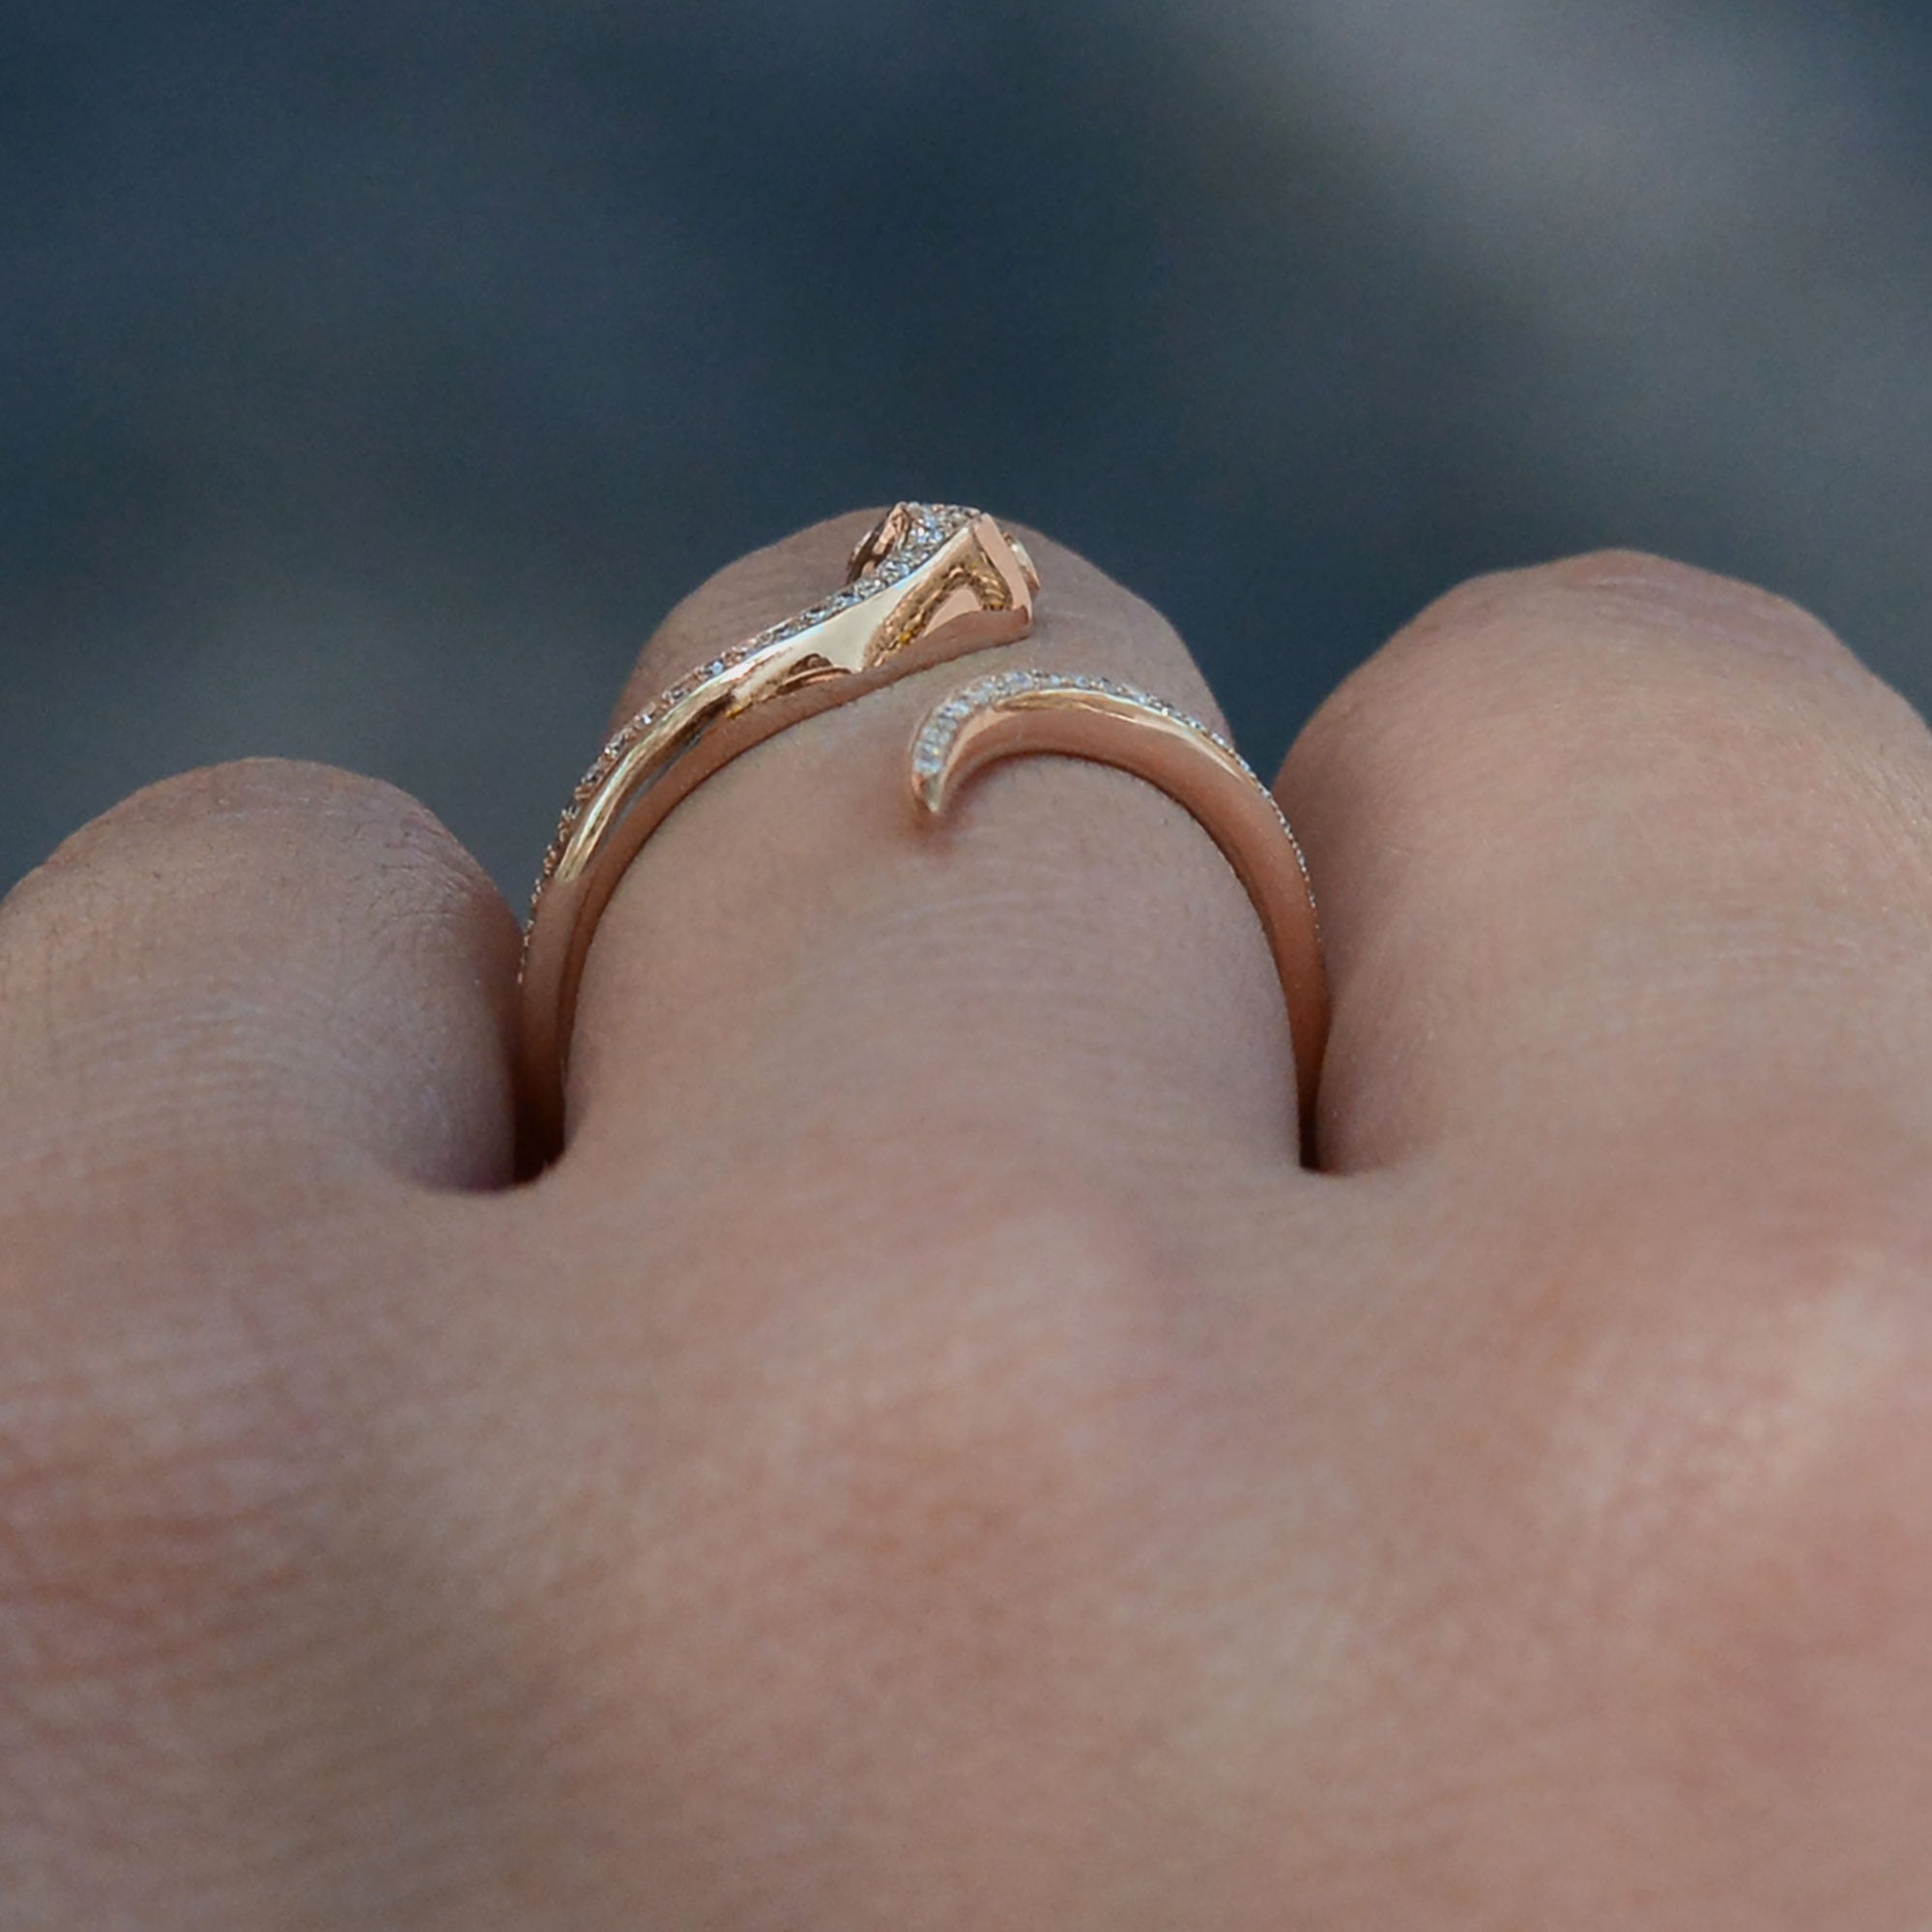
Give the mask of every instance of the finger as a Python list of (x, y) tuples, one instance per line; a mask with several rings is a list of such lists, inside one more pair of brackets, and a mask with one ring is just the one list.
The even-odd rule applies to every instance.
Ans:
[[(1043, 578), (1033, 633), (1022, 643), (924, 671), (782, 732), (707, 778), (651, 835), (602, 916), (584, 979), (569, 1057), (572, 1138), (580, 1159), (611, 1159), (632, 1173), (654, 1158), (689, 1158), (697, 1144), (824, 1130), (838, 1145), (917, 1157), (917, 1142), (977, 1138), (997, 1166), (1052, 1155), (1142, 1175), (1150, 1164), (1198, 1162), (1206, 1144), (1240, 1136), (1292, 1161), (1294, 1088), (1289, 1035), (1265, 937), (1235, 877), (1202, 829), (1160, 791), (1123, 772), (1058, 756), (1024, 759), (985, 772), (939, 826), (920, 826), (904, 778), (910, 733), (934, 699), (985, 672), (1023, 663), (1114, 675), (1207, 716), (1212, 702), (1182, 643), (1157, 614), (1071, 552), (1023, 532)], [(726, 569), (679, 606), (653, 640), (618, 709), (626, 717), (683, 672), (823, 594), (871, 514), (820, 525)]]
[(1277, 784), (1320, 884), (1334, 1003), (1320, 1129), (1325, 1156), (1341, 1168), (1371, 1167), (1449, 1144), (1572, 1173), (1578, 1140), (1654, 1165), (1777, 1143), (1814, 1165), (1836, 1145), (1926, 1144), (1932, 1074), (1932, 747), (1921, 720), (1811, 617), (1764, 591), (1655, 559), (1615, 553), (1479, 580), (1445, 598), (1344, 683), (1301, 735)]
[(261, 760), (192, 772), (137, 793), (75, 835), (0, 906), (0, 1168), (22, 1173), (38, 1161), (248, 1168), (346, 1159), (447, 1187), (486, 1186), (508, 1177), (512, 1117), (508, 1054), (517, 936), (513, 916), (475, 862), (422, 806), (386, 785), (325, 767)]

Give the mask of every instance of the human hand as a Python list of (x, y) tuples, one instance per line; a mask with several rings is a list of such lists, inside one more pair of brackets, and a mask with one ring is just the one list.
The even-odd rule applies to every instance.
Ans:
[[(1812, 620), (1767, 594), (1653, 560), (1609, 554), (1464, 586), (1351, 677), (1302, 734), (1278, 785), (1319, 897), (1333, 1001), (1314, 1173), (1297, 1167), (1290, 1041), (1254, 911), (1201, 830), (1124, 773), (1041, 758), (989, 771), (940, 832), (911, 830), (896, 782), (907, 728), (949, 673), (926, 672), (783, 733), (707, 780), (640, 853), (599, 927), (574, 1033), (571, 1145), (535, 1184), (511, 1188), (514, 919), (476, 867), (417, 803), (349, 773), (263, 762), (188, 775), (138, 794), (73, 838), (0, 912), (0, 1927), (923, 1932), (973, 1927), (1239, 1932), (1922, 1928), (1932, 1911), (1932, 748), (1921, 721)], [(1034, 640), (999, 656), (1109, 672), (1206, 710), (1201, 680), (1163, 620), (1077, 558), (1028, 533), (1046, 582)], [(648, 649), (631, 700), (822, 590), (866, 519), (842, 519), (736, 564), (678, 608)]]

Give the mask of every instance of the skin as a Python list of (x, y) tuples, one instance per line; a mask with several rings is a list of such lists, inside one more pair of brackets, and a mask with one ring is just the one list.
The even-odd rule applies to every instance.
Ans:
[[(1148, 786), (1064, 759), (1001, 765), (933, 833), (911, 825), (899, 774), (910, 723), (960, 668), (933, 671), (782, 734), (701, 787), (638, 857), (599, 929), (577, 1024), (568, 1153), (533, 1185), (511, 1186), (514, 918), (474, 862), (416, 801), (349, 772), (261, 761), (192, 773), (140, 793), (76, 835), (0, 907), (0, 1916), (4, 1928), (830, 1932), (1257, 1932), (1923, 1930), (1932, 1901), (1932, 743), (1920, 719), (1810, 617), (1765, 592), (1649, 557), (1607, 553), (1465, 585), (1351, 675), (1302, 733), (1277, 783), (1320, 897), (1334, 1002), (1313, 1173), (1296, 1168), (1289, 1039), (1254, 911), (1202, 832)], [(1121, 676), (1213, 715), (1203, 681), (1165, 620), (1075, 556), (1026, 531), (1049, 586), (1034, 638), (1001, 655)], [(728, 568), (669, 617), (618, 712), (831, 582), (867, 510)]]

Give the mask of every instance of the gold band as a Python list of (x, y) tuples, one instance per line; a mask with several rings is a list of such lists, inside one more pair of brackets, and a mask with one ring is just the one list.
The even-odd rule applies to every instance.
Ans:
[(1313, 1165), (1315, 1097), (1328, 1023), (1328, 1005), (1317, 913), (1303, 853), (1272, 794), (1229, 742), (1208, 725), (1135, 686), (1093, 675), (1018, 669), (976, 679), (934, 706), (911, 735), (907, 769), (914, 802), (929, 822), (944, 815), (964, 782), (990, 764), (1011, 757), (1044, 753), (1069, 755), (1118, 767), (1156, 786), (1189, 812), (1218, 845), (1254, 903), (1269, 941), (1287, 1007), (1296, 1072), (1303, 1163)]
[[(526, 929), (520, 987), (520, 1050), (526, 1169), (551, 1159), (562, 1145), (568, 1050), (582, 970), (600, 916), (633, 856), (675, 806), (728, 761), (782, 729), (915, 671), (1027, 635), (1040, 579), (1024, 548), (991, 517), (971, 508), (899, 504), (853, 550), (843, 590), (695, 669), (622, 726), (577, 787), (542, 866)], [(1328, 1021), (1318, 926), (1302, 854), (1270, 793), (1227, 741), (1199, 721), (1137, 688), (1094, 676), (1014, 670), (979, 679), (935, 706), (915, 733), (908, 756), (914, 801), (929, 819), (938, 817), (970, 773), (1000, 758), (1053, 751), (1116, 765), (1153, 784), (1191, 812), (1227, 857), (1262, 918), (1286, 999), (1296, 1065), (1304, 1161), (1312, 1160), (1315, 1089)]]
[(527, 1168), (550, 1159), (562, 1145), (568, 1048), (582, 970), (599, 917), (630, 860), (671, 810), (722, 764), (786, 727), (924, 667), (1026, 636), (1039, 578), (1024, 548), (990, 516), (963, 506), (900, 504), (853, 550), (843, 590), (692, 671), (623, 726), (576, 788), (539, 875), (526, 930), (520, 987), (520, 1072), (530, 1139), (523, 1157)]

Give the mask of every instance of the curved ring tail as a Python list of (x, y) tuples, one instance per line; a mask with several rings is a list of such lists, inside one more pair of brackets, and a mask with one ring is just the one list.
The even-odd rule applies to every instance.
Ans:
[(908, 757), (913, 802), (932, 821), (945, 813), (962, 786), (976, 772), (1002, 759), (1043, 753), (1067, 755), (1115, 766), (1150, 783), (1180, 804), (1213, 839), (1246, 889), (1267, 935), (1286, 1002), (1296, 1068), (1303, 1165), (1313, 1166), (1315, 1098), (1328, 1024), (1328, 1002), (1317, 915), (1304, 857), (1273, 795), (1226, 739), (1197, 718), (1136, 687), (1097, 676), (1021, 669), (970, 682), (932, 707), (914, 733)]

